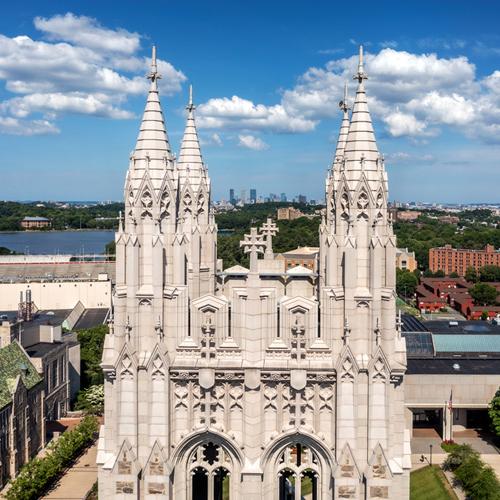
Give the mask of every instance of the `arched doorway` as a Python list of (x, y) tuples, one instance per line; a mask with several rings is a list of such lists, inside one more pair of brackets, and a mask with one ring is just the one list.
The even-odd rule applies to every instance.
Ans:
[(192, 453), (188, 462), (191, 478), (188, 497), (189, 500), (232, 500), (230, 493), (231, 487), (230, 478), (232, 467), (232, 461), (230, 456), (223, 447), (210, 441), (197, 446)]

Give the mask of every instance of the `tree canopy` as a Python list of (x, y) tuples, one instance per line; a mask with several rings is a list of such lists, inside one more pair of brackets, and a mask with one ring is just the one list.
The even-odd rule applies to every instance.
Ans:
[(477, 283), (469, 289), (469, 292), (474, 301), (476, 305), (481, 306), (487, 306), (495, 304), (498, 293), (495, 287), (492, 286), (485, 283)]

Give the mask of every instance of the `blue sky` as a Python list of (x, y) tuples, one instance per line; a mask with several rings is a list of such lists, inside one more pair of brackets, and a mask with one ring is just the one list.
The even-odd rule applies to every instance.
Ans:
[(193, 84), (204, 157), (209, 168), (215, 198), (227, 197), (228, 189), (257, 188), (259, 194), (286, 192), (289, 196), (303, 193), (315, 199), (322, 199), (325, 173), (332, 156), (340, 119), (338, 105), (344, 80), (348, 79), (353, 96), (357, 45), (365, 44), (368, 97), (380, 150), (384, 153), (389, 174), (391, 199), (451, 202), (496, 202), (500, 177), (500, 62), (499, 7), (492, 1), (392, 2), (270, 1), (234, 2), (168, 1), (148, 3), (133, 1), (35, 1), (3, 4), (0, 25), (0, 167), (1, 199), (52, 199), (93, 200), (120, 199), (129, 155), (134, 145), (145, 98), (147, 62), (152, 43), (157, 43), (163, 78), (161, 82), (162, 102), (173, 149), (178, 150), (184, 126), (184, 111), (189, 83)]

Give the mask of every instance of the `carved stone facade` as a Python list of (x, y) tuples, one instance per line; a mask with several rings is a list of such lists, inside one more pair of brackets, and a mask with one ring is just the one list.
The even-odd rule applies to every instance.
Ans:
[(409, 497), (410, 450), (404, 415), (405, 345), (395, 320), (395, 240), (387, 211), (387, 176), (376, 144), (366, 102), (362, 56), (357, 74), (358, 87), (351, 118), (345, 98), (342, 106), (344, 117), (334, 160), (326, 184), (326, 212), (320, 227), (319, 273), (303, 268), (288, 270), (272, 254), (272, 238), (278, 229), (268, 220), (259, 233), (254, 227), (241, 244), (250, 257), (250, 269), (239, 266), (221, 271), (216, 266), (216, 227), (210, 209), (210, 180), (201, 156), (190, 95), (186, 128), (178, 161), (173, 159), (158, 98), (156, 61), (153, 56), (151, 85), (137, 146), (132, 155), (125, 188), (126, 212), (117, 234), (117, 282), (111, 331), (106, 338), (102, 364), (105, 374), (105, 424), (101, 430), (98, 458), (100, 495), (104, 498), (158, 500), (280, 499), (379, 498), (403, 499)]

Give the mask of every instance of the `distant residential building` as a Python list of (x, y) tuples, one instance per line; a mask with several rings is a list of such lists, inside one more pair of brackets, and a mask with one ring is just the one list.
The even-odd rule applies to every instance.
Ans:
[(406, 248), (403, 249), (399, 247), (396, 251), (396, 267), (403, 270), (414, 271), (417, 269), (418, 265), (415, 256), (415, 252), (411, 252)]
[(277, 211), (277, 219), (280, 220), (293, 220), (303, 216), (305, 215), (299, 210), (293, 207), (284, 207), (282, 208), (278, 208)]
[(21, 227), (25, 229), (35, 229), (46, 228), (51, 227), (51, 221), (44, 217), (30, 217), (26, 216), (21, 222)]
[(280, 201), (282, 202), (286, 202), (287, 201), (287, 197), (286, 193), (281, 193), (280, 197)]
[(250, 201), (253, 205), (254, 204), (257, 202), (257, 193), (256, 189), (252, 188), (251, 190), (250, 188)]
[(444, 216), (439, 216), (438, 219), (440, 222), (450, 224), (458, 224), (460, 220), (461, 219), (457, 216), (447, 215), (442, 215)]
[(232, 204), (234, 204), (236, 200), (235, 199), (235, 192), (233, 188), (232, 187), (229, 191), (229, 202)]
[(408, 210), (404, 210), (402, 211), (395, 211), (394, 213), (396, 216), (396, 220), (399, 221), (414, 221), (418, 219), (418, 217), (423, 213), (419, 211)]
[(444, 247), (432, 248), (429, 251), (429, 267), (432, 272), (440, 270), (447, 274), (456, 273), (460, 276), (464, 276), (468, 268), (473, 268), (477, 270), (487, 265), (491, 265), (500, 266), (500, 252), (495, 249), (493, 245), (488, 245), (482, 250), (460, 249), (455, 249), (450, 245), (445, 245)]
[(43, 380), (30, 360), (26, 353), (15, 339), (12, 343), (0, 349), (0, 490), (12, 478), (16, 476), (20, 468), (38, 453), (45, 443), (44, 439), (45, 427), (43, 417)]
[(298, 247), (298, 248), (279, 254), (276, 258), (285, 260), (285, 270), (287, 270), (299, 266), (306, 268), (317, 273), (318, 267), (319, 247)]

